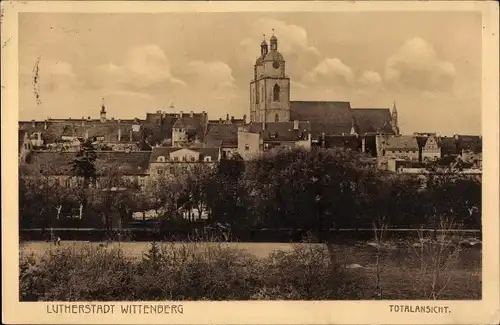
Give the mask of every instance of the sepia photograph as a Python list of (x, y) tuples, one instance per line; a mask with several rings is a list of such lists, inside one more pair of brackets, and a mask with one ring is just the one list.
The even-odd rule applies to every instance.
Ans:
[[(189, 309), (183, 302), (291, 301), (385, 301), (386, 312), (435, 316), (460, 312), (451, 302), (498, 300), (498, 246), (485, 254), (488, 239), (498, 244), (498, 219), (498, 196), (498, 89), (489, 90), (496, 101), (485, 99), (485, 21), (498, 20), (498, 5), (457, 10), (427, 10), (358, 10), (325, 10), (297, 1), (297, 8), (253, 2), (241, 11), (221, 3), (199, 7), (176, 3), (180, 10), (120, 10), (89, 3), (87, 11), (82, 3), (70, 10), (21, 10), (15, 14), (15, 39), (9, 38), (2, 22), (2, 50), (15, 45), (16, 64), (9, 68), (17, 78), (2, 76), (2, 87), (15, 85), (17, 92), (9, 97), (18, 107), (7, 107), (17, 124), (17, 145), (13, 122), (8, 135), (2, 126), (2, 145), (7, 140), (18, 165), (2, 168), (2, 175), (9, 173), (13, 183), (4, 186), (3, 204), (13, 206), (8, 217), (16, 226), (10, 229), (16, 269), (17, 301), (45, 303), (42, 314), (51, 316), (101, 313), (181, 315)], [(484, 277), (485, 263), (497, 263), (489, 274), (493, 282)], [(106, 302), (138, 302), (118, 307)], [(485, 120), (493, 121), (486, 132)], [(7, 109), (2, 99), (2, 117)]]

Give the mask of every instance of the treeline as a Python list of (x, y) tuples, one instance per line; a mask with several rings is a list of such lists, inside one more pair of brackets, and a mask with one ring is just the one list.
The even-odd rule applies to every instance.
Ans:
[[(152, 172), (149, 181), (142, 187), (122, 175), (120, 166), (99, 166), (90, 146), (77, 154), (70, 168), (79, 181), (78, 186), (68, 188), (42, 175), (20, 176), (20, 208), (21, 228), (60, 227), (65, 226), (110, 229), (126, 225), (134, 211), (157, 210), (161, 228), (192, 228), (206, 212), (205, 224), (222, 224), (231, 229), (287, 228), (315, 234), (320, 239), (325, 230), (340, 228), (366, 228), (382, 221), (390, 227), (415, 227), (438, 228), (443, 219), (452, 219), (468, 229), (481, 229), (481, 181), (461, 175), (446, 167), (429, 166), (427, 175), (403, 175), (380, 171), (373, 160), (357, 152), (338, 149), (299, 150), (270, 152), (250, 161), (238, 159), (223, 160), (214, 164), (178, 164), (161, 174)], [(61, 208), (69, 206), (76, 212), (81, 207), (83, 211), (82, 217), (69, 220), (60, 217)]]

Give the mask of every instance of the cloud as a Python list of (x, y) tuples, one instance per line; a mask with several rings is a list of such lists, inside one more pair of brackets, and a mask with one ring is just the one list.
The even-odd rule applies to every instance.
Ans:
[(305, 80), (309, 83), (316, 84), (329, 85), (334, 84), (339, 85), (349, 86), (353, 85), (354, 81), (354, 74), (352, 69), (340, 60), (337, 58), (327, 58), (319, 63), (311, 72), (306, 75)]
[(378, 88), (380, 87), (382, 83), (382, 79), (379, 73), (374, 71), (367, 71), (363, 72), (358, 81), (360, 85), (361, 85), (368, 88)]
[(213, 98), (235, 98), (237, 89), (236, 81), (233, 75), (233, 70), (226, 63), (219, 61), (206, 62), (198, 60), (190, 61), (187, 67), (187, 75), (186, 79), (188, 80), (190, 86)]
[(185, 82), (173, 76), (170, 63), (163, 50), (156, 45), (144, 45), (133, 48), (126, 53), (122, 61), (118, 63), (111, 62), (96, 67), (92, 82), (97, 88), (101, 87), (115, 89), (143, 89), (168, 86), (186, 86)]
[(432, 45), (422, 38), (416, 37), (407, 40), (392, 56), (387, 59), (385, 70), (385, 82), (392, 87), (410, 89), (425, 92), (452, 92), (457, 73), (453, 64), (441, 59)]

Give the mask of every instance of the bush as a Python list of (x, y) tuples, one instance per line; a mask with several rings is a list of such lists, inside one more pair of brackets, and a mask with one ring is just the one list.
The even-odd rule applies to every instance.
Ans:
[(88, 246), (77, 249), (73, 247), (55, 249), (38, 258), (32, 255), (20, 255), (20, 301), (77, 301), (88, 300), (99, 301), (152, 300), (228, 300), (275, 299), (354, 299), (362, 297), (357, 284), (363, 281), (361, 275), (338, 267), (333, 268), (328, 262), (328, 255), (322, 247), (310, 245), (303, 247), (298, 246), (290, 252), (277, 252), (264, 259), (258, 259), (246, 252), (232, 248), (222, 243), (191, 243), (178, 245), (163, 245), (153, 244), (141, 259), (134, 259), (125, 255), (120, 249)]
[(363, 275), (354, 270), (348, 270), (339, 265), (331, 265), (327, 248), (323, 245), (308, 244), (310, 245), (296, 245), (292, 251), (277, 251), (271, 254), (264, 262), (266, 273), (263, 286), (255, 298), (269, 300), (279, 299), (302, 300), (350, 300), (363, 298), (363, 291), (360, 285), (363, 281)]

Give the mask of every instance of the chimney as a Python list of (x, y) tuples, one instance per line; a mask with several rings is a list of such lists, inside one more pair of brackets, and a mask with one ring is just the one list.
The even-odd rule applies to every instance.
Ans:
[(192, 111), (190, 111), (190, 117), (192, 118), (194, 116), (194, 112)]
[(262, 121), (262, 130), (265, 130), (266, 124), (266, 122), (264, 121)]
[(85, 126), (85, 118), (83, 115), (81, 119), (82, 120), (81, 125), (84, 126)]
[(222, 124), (222, 118), (219, 118), (219, 123)]
[(234, 116), (231, 116), (231, 122), (234, 122)]
[(295, 130), (298, 130), (299, 128), (299, 122), (298, 120), (294, 120), (293, 124), (294, 123), (293, 129)]
[(47, 126), (47, 121), (45, 121), (44, 124), (44, 129), (48, 129), (47, 128), (48, 124)]
[(180, 111), (179, 114), (180, 118), (184, 117), (183, 116), (183, 111)]
[(120, 124), (121, 120), (119, 119), (118, 118), (117, 123)]
[(88, 115), (87, 120), (91, 121), (91, 117), (89, 116)]
[(32, 122), (32, 128), (35, 128), (35, 120), (30, 121)]
[(88, 137), (89, 139), (88, 130), (85, 130), (85, 138), (87, 141)]
[(243, 123), (246, 124), (246, 120), (247, 116), (245, 113), (243, 116)]
[(229, 121), (229, 114), (227, 114), (226, 117), (226, 121)]
[(121, 129), (118, 129), (118, 142), (122, 141), (121, 140)]

